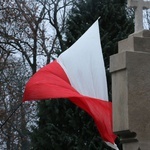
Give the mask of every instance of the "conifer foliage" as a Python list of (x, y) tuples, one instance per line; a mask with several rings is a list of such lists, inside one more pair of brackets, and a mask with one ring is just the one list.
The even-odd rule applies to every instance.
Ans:
[[(113, 150), (105, 144), (101, 139), (93, 120), (89, 115), (79, 108), (67, 100), (60, 99), (58, 100), (42, 101), (40, 104), (38, 116), (39, 116), (39, 120), (37, 123), (37, 128), (33, 127), (32, 142), (32, 149), (35, 150)], [(67, 48), (72, 45), (92, 24), (100, 16), (100, 22), (99, 20), (100, 28), (101, 40), (105, 63), (107, 71), (109, 68), (109, 56), (117, 52), (117, 42), (125, 38), (131, 33), (133, 32), (133, 21), (132, 14), (128, 13), (126, 4), (126, 0), (73, 0), (73, 6), (69, 14), (67, 21), (66, 32), (66, 40), (65, 44)], [(108, 73), (108, 78), (109, 92), (110, 90), (110, 79)]]
[(127, 38), (129, 34), (133, 33), (134, 24), (133, 23), (133, 11), (128, 9), (127, 6), (127, 0), (93, 0), (95, 1), (89, 0), (78, 0), (74, 2), (74, 6), (72, 9), (67, 21), (66, 35), (67, 39), (67, 45), (70, 46), (87, 30), (96, 19), (100, 18), (99, 20), (101, 41), (104, 59), (105, 64), (108, 83), (109, 95), (110, 101), (111, 99), (111, 82), (109, 70), (109, 57), (114, 54), (118, 52), (118, 41)]
[(133, 33), (133, 16), (132, 12), (128, 10), (126, 3), (128, 1), (124, 0), (78, 0), (74, 2), (74, 6), (71, 11), (68, 18), (67, 23), (66, 36), (67, 34), (67, 45), (70, 46), (89, 28), (96, 19), (100, 18), (100, 30), (101, 40), (104, 57), (105, 63), (107, 69), (109, 66), (109, 56), (116, 53), (117, 53), (118, 48), (117, 47), (118, 40), (119, 41), (126, 38), (129, 34)]

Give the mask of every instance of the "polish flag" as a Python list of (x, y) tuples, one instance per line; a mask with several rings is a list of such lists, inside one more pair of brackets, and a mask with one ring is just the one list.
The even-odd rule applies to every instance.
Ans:
[(108, 95), (106, 77), (104, 64), (101, 46), (100, 39), (100, 35), (98, 23), (98, 19), (73, 45), (59, 56), (56, 60), (42, 68), (38, 72), (33, 75), (26, 85), (24, 94), (23, 101), (40, 100), (55, 98), (67, 98), (71, 101), (76, 105), (88, 113), (94, 120), (100, 134), (103, 139), (108, 145), (117, 150), (118, 149), (114, 142), (116, 137), (112, 131), (112, 103), (108, 101)]

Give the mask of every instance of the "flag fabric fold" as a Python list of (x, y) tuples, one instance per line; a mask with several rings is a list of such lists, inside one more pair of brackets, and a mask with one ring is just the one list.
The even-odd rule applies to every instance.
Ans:
[(99, 31), (98, 20), (81, 36), (82, 37), (68, 49), (59, 56), (56, 60), (42, 68), (36, 73), (30, 79), (26, 85), (24, 94), (23, 101), (40, 100), (55, 98), (67, 98), (82, 109), (86, 111), (94, 120), (100, 134), (104, 141), (109, 145), (115, 149), (117, 148), (114, 142), (116, 137), (112, 131), (112, 103), (108, 101), (108, 97), (106, 77), (101, 47)]

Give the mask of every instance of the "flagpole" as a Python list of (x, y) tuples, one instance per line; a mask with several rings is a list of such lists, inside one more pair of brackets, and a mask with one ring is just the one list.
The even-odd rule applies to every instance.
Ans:
[(3, 124), (2, 122), (2, 126), (1, 124), (0, 129), (4, 128), (3, 127), (8, 121), (12, 116), (18, 109), (22, 104), (22, 101), (14, 110), (7, 118), (4, 122)]

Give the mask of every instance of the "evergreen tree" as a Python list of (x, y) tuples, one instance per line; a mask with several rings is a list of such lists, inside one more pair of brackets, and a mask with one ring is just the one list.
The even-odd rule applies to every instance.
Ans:
[[(43, 101), (40, 104), (39, 114), (38, 115), (40, 119), (37, 123), (37, 127), (33, 129), (32, 140), (32, 149), (35, 150), (111, 150), (101, 139), (93, 120), (89, 115), (79, 108), (67, 100), (61, 99), (57, 100)], [(91, 25), (99, 16), (100, 18), (100, 26), (101, 40), (104, 57), (105, 64), (108, 71), (109, 65), (109, 56), (117, 52), (117, 42), (122, 39), (126, 38), (129, 34), (133, 32), (133, 23), (132, 18), (127, 12), (126, 4), (126, 0), (75, 0), (72, 8), (68, 17), (66, 31), (66, 46), (68, 47), (72, 45)], [(110, 85), (110, 82), (107, 83)]]
[[(95, 125), (91, 117), (86, 113), (67, 100), (61, 99), (57, 100), (43, 101), (40, 103), (40, 107), (39, 114), (40, 119), (38, 122), (38, 127), (34, 129), (34, 134), (32, 134), (32, 148), (30, 149), (37, 150), (82, 150), (102, 150), (106, 147), (107, 147), (105, 143), (103, 143)], [(108, 150), (111, 150), (111, 148), (108, 148)]]
[(128, 10), (127, 7), (127, 0), (78, 0), (74, 2), (74, 6), (71, 11), (68, 18), (67, 23), (66, 32), (66, 36), (67, 44), (65, 45), (71, 46), (88, 28), (92, 25), (94, 21), (100, 17), (99, 22), (101, 41), (104, 59), (105, 64), (108, 83), (109, 95), (110, 101), (111, 99), (111, 81), (109, 71), (109, 57), (113, 54), (117, 53), (118, 51), (118, 41), (127, 38), (129, 34), (133, 33), (134, 26), (133, 21), (133, 12)]
[(126, 38), (129, 34), (133, 33), (133, 14), (132, 14), (127, 11), (126, 0), (78, 0), (74, 2), (74, 6), (71, 11), (68, 17), (67, 24), (66, 34), (67, 40), (67, 45), (70, 46), (91, 26), (95, 20), (99, 18), (100, 16), (100, 28), (101, 40), (104, 57), (105, 63), (107, 69), (109, 66), (109, 56), (117, 52), (117, 45), (118, 41), (119, 41)]

